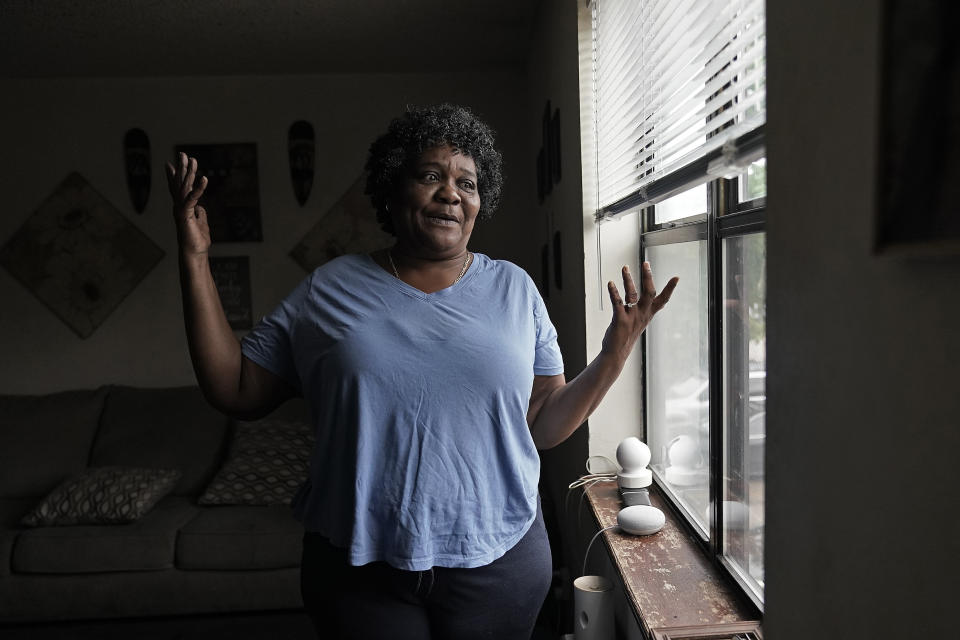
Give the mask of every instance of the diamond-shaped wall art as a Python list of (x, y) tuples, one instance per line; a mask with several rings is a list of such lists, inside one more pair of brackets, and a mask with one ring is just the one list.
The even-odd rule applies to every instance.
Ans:
[(131, 223), (78, 173), (71, 173), (52, 193), (0, 249), (0, 263), (18, 280), (82, 338), (88, 337), (139, 283), (164, 255), (163, 250)]
[(376, 213), (364, 191), (365, 176), (361, 174), (320, 219), (301, 239), (290, 252), (290, 256), (307, 272), (312, 272), (316, 268), (338, 256), (350, 253), (367, 253), (390, 246), (393, 242), (393, 237), (382, 229), (376, 219)]

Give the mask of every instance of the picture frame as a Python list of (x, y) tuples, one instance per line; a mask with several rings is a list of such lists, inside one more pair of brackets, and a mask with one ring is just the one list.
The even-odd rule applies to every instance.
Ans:
[(82, 339), (88, 338), (134, 290), (166, 254), (155, 242), (122, 214), (120, 210), (78, 172), (74, 171), (66, 176), (0, 249), (0, 264), (18, 281)]
[(229, 324), (233, 330), (252, 330), (253, 320), (249, 256), (210, 256), (209, 260), (211, 272), (218, 292), (223, 309)]
[(550, 161), (550, 174), (552, 183), (556, 184), (560, 182), (562, 178), (562, 170), (561, 166), (562, 162), (561, 143), (560, 116), (559, 108), (554, 110), (550, 120), (549, 137)]
[(182, 152), (198, 160), (198, 176), (207, 176), (208, 184), (200, 202), (207, 212), (212, 242), (259, 242), (263, 240), (261, 222), (257, 152), (256, 143), (230, 143), (226, 144), (182, 144), (175, 147), (175, 154)]
[(559, 183), (562, 177), (562, 159), (560, 133), (560, 116), (559, 109), (552, 109), (550, 100), (547, 100), (544, 107), (541, 118), (541, 144), (537, 157), (537, 188), (538, 202), (542, 204), (547, 196), (551, 193), (555, 184)]
[(960, 254), (960, 96), (960, 49), (951, 44), (960, 26), (960, 10), (954, 4), (925, 0), (884, 0), (882, 18), (881, 96), (878, 139), (877, 204), (874, 250), (875, 254), (926, 255)]
[(550, 279), (549, 270), (550, 264), (549, 245), (545, 243), (541, 247), (541, 263), (540, 286), (541, 294), (544, 299), (549, 299), (550, 295)]

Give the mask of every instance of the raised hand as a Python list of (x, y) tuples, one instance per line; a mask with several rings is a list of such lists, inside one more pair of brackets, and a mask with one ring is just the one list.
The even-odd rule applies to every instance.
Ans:
[(629, 268), (624, 265), (622, 273), (626, 302), (621, 297), (616, 285), (612, 280), (608, 284), (608, 290), (613, 308), (613, 317), (603, 339), (601, 351), (615, 355), (624, 360), (630, 354), (636, 341), (658, 311), (666, 305), (679, 281), (678, 277), (673, 277), (658, 295), (655, 287), (651, 268), (649, 262), (644, 262), (642, 266), (641, 286), (642, 291), (638, 293)]
[(176, 166), (169, 162), (165, 163), (168, 186), (173, 202), (173, 213), (178, 233), (178, 239), (182, 253), (186, 256), (207, 255), (211, 242), (211, 236), (205, 209), (197, 203), (208, 185), (207, 178), (202, 176), (197, 180), (197, 161), (181, 152), (178, 156)]

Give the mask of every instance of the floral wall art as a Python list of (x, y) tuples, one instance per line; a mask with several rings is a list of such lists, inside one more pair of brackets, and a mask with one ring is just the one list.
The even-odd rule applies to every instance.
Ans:
[(0, 264), (77, 334), (81, 338), (89, 337), (164, 256), (163, 250), (131, 223), (80, 174), (73, 172), (65, 178), (0, 249)]

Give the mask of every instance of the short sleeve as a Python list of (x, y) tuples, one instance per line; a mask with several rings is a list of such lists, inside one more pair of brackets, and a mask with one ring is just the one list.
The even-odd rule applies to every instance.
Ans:
[(545, 305), (538, 291), (533, 287), (534, 309), (534, 314), (536, 326), (536, 343), (534, 365), (534, 374), (549, 376), (562, 374), (564, 370), (561, 351), (559, 347), (556, 330), (550, 319)]
[(302, 385), (294, 362), (292, 338), (294, 327), (300, 317), (306, 299), (311, 287), (312, 275), (306, 278), (268, 315), (262, 319), (241, 341), (241, 349), (244, 356), (282, 378), (295, 389), (302, 391)]

